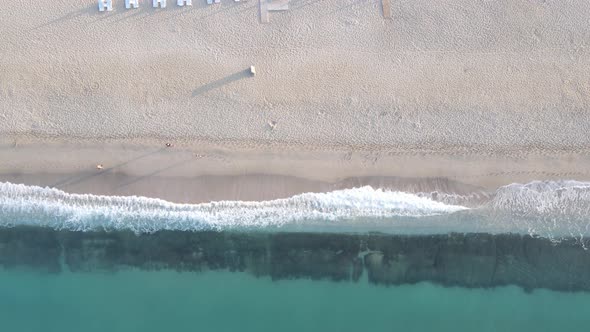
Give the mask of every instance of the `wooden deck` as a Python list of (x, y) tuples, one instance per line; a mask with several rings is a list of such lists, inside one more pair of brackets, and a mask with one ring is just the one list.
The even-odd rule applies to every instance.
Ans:
[(260, 15), (260, 19), (261, 23), (269, 23), (269, 17), (268, 4), (266, 0), (259, 0)]
[(391, 18), (391, 9), (390, 0), (382, 0), (382, 4), (383, 16), (385, 18)]

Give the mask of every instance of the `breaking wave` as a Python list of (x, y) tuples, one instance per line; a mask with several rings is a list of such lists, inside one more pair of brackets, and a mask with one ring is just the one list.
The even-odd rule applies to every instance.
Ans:
[(158, 199), (141, 197), (126, 197), (70, 194), (57, 189), (4, 183), (0, 183), (0, 226), (29, 225), (76, 231), (105, 230), (128, 230), (139, 233), (167, 230), (197, 231), (208, 230), (261, 230), (344, 231), (362, 232), (375, 231), (412, 234), (460, 232), (513, 233), (528, 234), (558, 240), (564, 237), (573, 237), (582, 240), (590, 234), (590, 182), (570, 181), (536, 181), (526, 184), (512, 184), (498, 188), (495, 192), (458, 195), (451, 193), (410, 193), (361, 187), (324, 193), (307, 193), (284, 199), (257, 202), (223, 201), (199, 204), (177, 204)]
[(42, 226), (75, 231), (85, 231), (102, 229), (111, 230), (129, 230), (139, 233), (163, 230), (189, 230), (194, 231), (209, 230), (252, 229), (279, 227), (288, 225), (322, 223), (337, 223), (341, 221), (392, 218), (417, 218), (447, 214), (468, 209), (462, 206), (450, 205), (408, 193), (391, 191), (385, 191), (368, 187), (340, 190), (327, 193), (307, 193), (284, 199), (257, 202), (223, 201), (199, 204), (177, 204), (158, 199), (139, 197), (102, 196), (86, 194), (70, 194), (57, 189), (20, 185), (8, 183), (0, 183), (0, 226), (29, 225)]

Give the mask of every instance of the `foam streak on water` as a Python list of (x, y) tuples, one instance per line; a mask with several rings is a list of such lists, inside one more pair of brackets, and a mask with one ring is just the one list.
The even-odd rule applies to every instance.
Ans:
[(199, 204), (177, 204), (158, 199), (139, 197), (124, 197), (71, 194), (55, 189), (4, 183), (0, 183), (0, 226), (33, 225), (78, 231), (84, 231), (101, 229), (114, 230), (127, 229), (138, 233), (162, 230), (217, 230), (266, 228), (320, 221), (324, 223), (337, 223), (341, 221), (399, 217), (408, 218), (417, 218), (447, 214), (468, 209), (461, 206), (446, 204), (412, 194), (401, 192), (377, 190), (368, 187), (340, 190), (327, 193), (306, 193), (289, 198), (258, 202), (224, 201)]
[(483, 209), (496, 224), (504, 223), (513, 230), (522, 230), (526, 226), (526, 234), (537, 235), (557, 240), (564, 236), (579, 238), (582, 244), (584, 237), (590, 236), (590, 182), (566, 180), (561, 181), (535, 181), (525, 184), (511, 184), (500, 188), (496, 191), (492, 200)]

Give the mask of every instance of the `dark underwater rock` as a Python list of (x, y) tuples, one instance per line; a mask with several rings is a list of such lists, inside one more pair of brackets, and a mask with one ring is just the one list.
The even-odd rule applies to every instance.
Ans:
[(30, 267), (49, 272), (59, 272), (61, 269), (61, 258), (62, 248), (60, 243), (57, 238), (57, 233), (53, 230), (42, 228), (0, 228), (0, 267), (8, 268), (17, 267)]
[(518, 285), (527, 290), (545, 288), (564, 291), (590, 291), (590, 253), (576, 240), (567, 238), (556, 244), (547, 239), (511, 234), (492, 235), (488, 234), (406, 235), (369, 234), (363, 235), (304, 233), (242, 233), (166, 231), (139, 235), (129, 232), (70, 232), (31, 227), (0, 228), (0, 266), (5, 268), (26, 267), (52, 272), (68, 269), (73, 272), (110, 271), (132, 268), (147, 270), (165, 269), (190, 272), (213, 270), (224, 270), (249, 273), (258, 276), (270, 276), (273, 280), (295, 278), (326, 279), (336, 281), (359, 281), (366, 271), (369, 282), (384, 285), (409, 284), (426, 281), (448, 286), (473, 287), (490, 287), (506, 285)]

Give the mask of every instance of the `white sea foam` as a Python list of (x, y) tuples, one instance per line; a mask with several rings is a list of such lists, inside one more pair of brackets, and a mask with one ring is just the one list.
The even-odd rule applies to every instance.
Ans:
[[(71, 194), (55, 189), (4, 183), (0, 183), (0, 226), (31, 225), (78, 231), (103, 229), (112, 230), (130, 230), (138, 233), (162, 230), (226, 230), (271, 229), (280, 227), (289, 230), (371, 231), (406, 233), (445, 233), (454, 231), (461, 232), (518, 233), (536, 235), (556, 239), (566, 236), (583, 239), (590, 235), (590, 182), (568, 181), (536, 181), (525, 184), (513, 184), (501, 187), (493, 193), (456, 197), (452, 194), (438, 193), (436, 199), (445, 198), (444, 202), (434, 200), (425, 195), (375, 189), (368, 187), (340, 190), (327, 193), (307, 193), (284, 199), (258, 202), (224, 201), (201, 204), (177, 204), (154, 198), (105, 196)], [(478, 207), (470, 209), (458, 204), (463, 201), (472, 206), (483, 197), (487, 200)]]
[(368, 187), (340, 190), (327, 193), (306, 193), (289, 198), (258, 202), (224, 201), (200, 204), (177, 204), (158, 199), (139, 197), (123, 197), (71, 194), (55, 189), (4, 183), (0, 183), (0, 225), (8, 226), (21, 225), (32, 225), (79, 231), (102, 229), (114, 230), (127, 229), (138, 233), (162, 230), (214, 230), (264, 228), (314, 222), (329, 223), (337, 223), (343, 221), (398, 217), (409, 218), (417, 218), (447, 214), (468, 209), (462, 206), (450, 205), (408, 193), (391, 191), (385, 191)]
[(568, 180), (561, 181), (536, 181), (525, 184), (516, 183), (499, 188), (486, 208), (489, 213), (489, 220), (497, 225), (503, 224), (506, 229), (519, 231), (550, 238), (558, 239), (564, 236), (576, 237), (582, 239), (590, 234), (590, 182), (584, 182)]
[(550, 215), (554, 214), (563, 215), (590, 215), (590, 182), (585, 182), (568, 180), (566, 181), (536, 181), (525, 184), (520, 184), (516, 183), (499, 188), (491, 202), (491, 206), (495, 209), (500, 210), (509, 210), (516, 214), (527, 215)]

